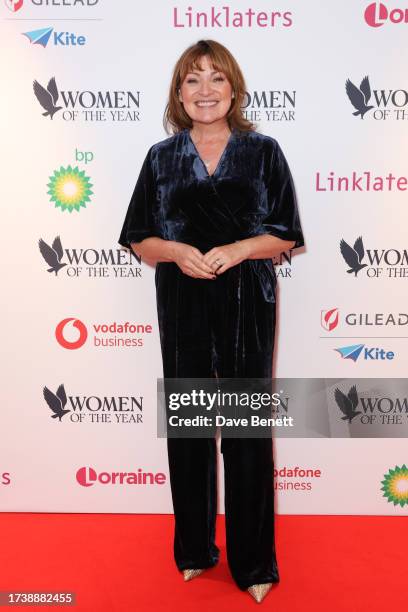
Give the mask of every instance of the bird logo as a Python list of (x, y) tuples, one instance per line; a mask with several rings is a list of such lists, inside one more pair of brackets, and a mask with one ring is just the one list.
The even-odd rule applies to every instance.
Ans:
[(362, 120), (365, 114), (375, 106), (368, 106), (368, 103), (371, 97), (371, 90), (368, 76), (365, 76), (362, 80), (358, 89), (348, 78), (346, 84), (346, 92), (351, 103), (356, 110), (352, 115), (356, 116), (360, 115)]
[(53, 76), (49, 81), (46, 89), (36, 80), (34, 80), (33, 85), (34, 92), (36, 97), (38, 101), (45, 110), (46, 112), (42, 116), (50, 116), (50, 119), (53, 119), (54, 114), (58, 111), (64, 107), (60, 106), (55, 106), (58, 100), (59, 94), (56, 82)]
[(336, 388), (334, 394), (336, 402), (341, 411), (345, 415), (340, 418), (351, 423), (353, 418), (362, 413), (361, 411), (356, 410), (358, 403), (358, 397), (357, 390), (354, 384), (350, 389), (347, 395), (342, 392), (339, 388)]
[(54, 240), (51, 247), (41, 238), (39, 240), (39, 249), (43, 258), (50, 267), (47, 271), (50, 273), (54, 272), (56, 276), (60, 270), (68, 264), (60, 262), (63, 256), (63, 251), (61, 241), (58, 235)]
[(358, 273), (362, 269), (367, 266), (367, 264), (361, 263), (364, 257), (365, 253), (362, 238), (361, 236), (357, 238), (352, 248), (343, 238), (340, 242), (340, 250), (343, 257), (348, 266), (350, 266), (346, 273), (354, 273), (356, 277)]
[(45, 386), (43, 390), (44, 399), (53, 413), (50, 417), (54, 419), (58, 418), (60, 422), (64, 415), (70, 412), (70, 410), (65, 410), (67, 398), (63, 383), (58, 388), (55, 394), (49, 389)]

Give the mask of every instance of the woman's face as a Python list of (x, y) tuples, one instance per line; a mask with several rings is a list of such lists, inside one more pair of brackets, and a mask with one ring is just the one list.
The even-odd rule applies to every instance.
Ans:
[(184, 109), (193, 121), (209, 124), (221, 119), (225, 117), (231, 107), (232, 88), (224, 73), (214, 70), (207, 55), (201, 58), (200, 65), (203, 71), (198, 71), (188, 72), (180, 88), (179, 98), (183, 105)]

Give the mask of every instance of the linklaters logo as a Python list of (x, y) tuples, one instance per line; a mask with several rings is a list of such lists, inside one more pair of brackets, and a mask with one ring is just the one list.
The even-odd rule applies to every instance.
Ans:
[(366, 114), (370, 112), (370, 116), (377, 120), (385, 120), (389, 119), (400, 120), (406, 120), (408, 117), (408, 91), (405, 89), (371, 89), (370, 81), (368, 76), (365, 75), (358, 86), (348, 78), (345, 85), (347, 95), (351, 104), (355, 110), (352, 114), (363, 119)]
[(66, 167), (61, 166), (59, 170), (55, 170), (53, 175), (49, 177), (50, 181), (47, 185), (49, 189), (47, 193), (50, 195), (50, 200), (55, 203), (55, 207), (60, 207), (62, 211), (68, 210), (71, 214), (73, 210), (80, 211), (81, 207), (86, 207), (86, 203), (90, 201), (90, 195), (94, 194), (91, 189), (92, 185), (88, 176), (76, 166), (72, 167), (69, 165)]
[(347, 265), (347, 273), (356, 277), (363, 269), (365, 275), (370, 278), (378, 278), (385, 275), (388, 278), (400, 279), (408, 277), (408, 253), (407, 249), (388, 248), (365, 249), (362, 236), (359, 236), (352, 245), (347, 242), (342, 238), (340, 242), (340, 251), (343, 258)]
[(394, 506), (400, 505), (402, 507), (408, 504), (408, 468), (404, 463), (401, 467), (397, 466), (393, 469), (389, 469), (388, 473), (384, 475), (384, 480), (380, 482), (383, 485), (380, 490), (384, 491), (383, 496), (387, 498), (387, 501), (394, 504)]

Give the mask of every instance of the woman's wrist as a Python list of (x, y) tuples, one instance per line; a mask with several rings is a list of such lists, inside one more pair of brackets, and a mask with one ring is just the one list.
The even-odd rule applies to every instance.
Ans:
[(181, 244), (176, 241), (170, 240), (166, 240), (165, 255), (165, 256), (169, 258), (168, 260), (172, 262), (176, 262), (176, 256), (179, 244)]

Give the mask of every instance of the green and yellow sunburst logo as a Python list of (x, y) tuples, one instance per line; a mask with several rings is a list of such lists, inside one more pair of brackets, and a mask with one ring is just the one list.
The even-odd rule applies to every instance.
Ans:
[(385, 492), (383, 496), (387, 498), (389, 502), (393, 502), (395, 506), (399, 504), (402, 508), (406, 504), (408, 504), (408, 469), (405, 464), (402, 467), (396, 466), (394, 470), (390, 469), (388, 473), (384, 475), (384, 480), (380, 483), (384, 486), (380, 488)]
[(86, 207), (86, 203), (90, 201), (90, 195), (94, 194), (91, 189), (92, 185), (88, 176), (86, 176), (84, 171), (80, 171), (78, 167), (72, 168), (70, 165), (65, 168), (61, 166), (59, 170), (55, 170), (53, 176), (49, 177), (51, 181), (46, 185), (49, 189), (47, 193), (51, 196), (50, 200), (55, 202), (55, 207), (60, 207), (62, 211), (67, 209), (71, 213), (74, 209), (79, 211), (81, 207)]

